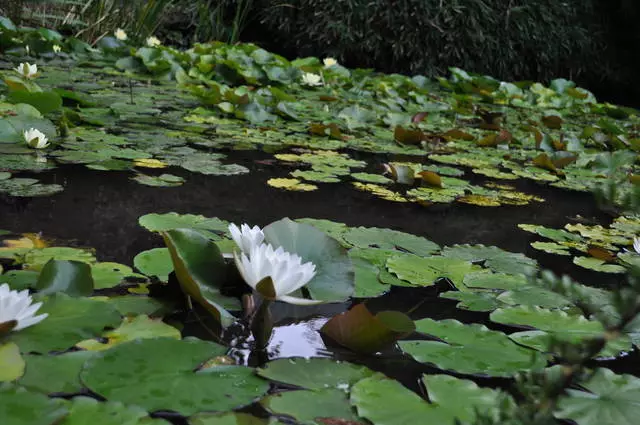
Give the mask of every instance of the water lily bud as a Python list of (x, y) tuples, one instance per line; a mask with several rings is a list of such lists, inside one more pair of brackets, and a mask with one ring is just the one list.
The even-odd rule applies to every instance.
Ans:
[(119, 40), (124, 41), (128, 39), (128, 37), (126, 33), (123, 29), (119, 28), (114, 32), (115, 37)]
[(147, 38), (146, 41), (147, 46), (151, 47), (155, 47), (158, 46), (162, 44), (160, 40), (156, 37), (155, 36), (151, 36)]
[(23, 132), (23, 136), (25, 140), (29, 147), (36, 149), (41, 149), (46, 148), (49, 144), (47, 137), (40, 131), (34, 128), (30, 128), (30, 129)]
[(322, 84), (322, 79), (320, 75), (311, 73), (304, 73), (302, 76), (302, 83), (309, 86), (321, 86)]
[(32, 65), (28, 63), (20, 63), (18, 67), (17, 67), (13, 69), (23, 77), (29, 79), (36, 77), (38, 73), (37, 65), (35, 64)]
[(334, 58), (330, 57), (326, 57), (328, 58), (323, 59), (323, 63), (325, 68), (328, 68), (334, 66), (334, 65), (338, 65), (338, 61)]

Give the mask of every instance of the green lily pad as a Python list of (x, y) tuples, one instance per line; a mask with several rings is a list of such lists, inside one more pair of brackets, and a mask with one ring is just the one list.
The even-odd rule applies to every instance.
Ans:
[(208, 236), (214, 239), (220, 239), (219, 234), (227, 232), (228, 222), (215, 218), (209, 218), (199, 215), (170, 213), (162, 214), (154, 214), (142, 215), (138, 220), (139, 224), (148, 230), (154, 232), (160, 232), (174, 229), (189, 228), (202, 231)]
[(25, 355), (25, 359), (27, 366), (26, 372), (18, 383), (26, 388), (49, 394), (58, 393), (72, 394), (81, 392), (84, 387), (80, 381), (80, 372), (85, 362), (95, 354), (93, 352), (85, 351), (74, 351), (53, 356), (39, 355)]
[(128, 406), (122, 403), (109, 401), (101, 402), (89, 397), (76, 397), (71, 400), (69, 408), (69, 415), (64, 418), (60, 425), (83, 425), (90, 423), (97, 425), (169, 425), (169, 422), (159, 419), (151, 419), (145, 410), (136, 406)]
[(277, 359), (256, 370), (258, 375), (271, 380), (308, 389), (317, 390), (329, 388), (335, 388), (347, 391), (353, 384), (361, 379), (371, 376), (375, 373), (364, 366), (343, 362), (339, 362), (325, 358), (312, 358), (308, 359), (296, 358)]
[[(537, 329), (544, 332), (518, 332), (508, 335), (515, 341), (522, 345), (532, 347), (542, 351), (550, 351), (550, 337), (564, 341), (576, 343), (588, 339), (602, 337), (606, 331), (599, 321), (589, 320), (581, 315), (571, 315), (559, 310), (549, 310), (537, 307), (520, 306), (518, 307), (502, 308), (495, 311), (490, 315), (491, 320), (498, 323), (523, 326)], [(630, 339), (626, 337), (610, 342), (600, 354), (606, 356), (614, 356), (623, 351), (630, 351), (632, 348)]]
[(582, 267), (592, 270), (600, 272), (617, 274), (620, 273), (625, 273), (626, 269), (622, 266), (615, 264), (610, 264), (604, 261), (597, 258), (591, 257), (585, 257), (582, 256), (573, 258), (573, 263)]
[(372, 377), (361, 380), (352, 388), (351, 401), (356, 408), (360, 416), (375, 424), (398, 425), (425, 423), (430, 423), (442, 425), (454, 425), (460, 421), (467, 423), (473, 423), (478, 412), (489, 417), (496, 416), (499, 391), (479, 387), (471, 381), (459, 379), (444, 375), (430, 375), (423, 378), (425, 384), (429, 394), (429, 402), (402, 386), (399, 382), (377, 376)]
[(513, 253), (506, 251), (494, 246), (474, 245), (455, 245), (451, 247), (445, 247), (442, 252), (442, 256), (461, 259), (473, 262), (483, 262), (485, 266), (496, 272), (511, 274), (527, 274), (537, 267), (537, 263), (533, 260), (519, 253)]
[(388, 270), (399, 278), (417, 286), (427, 286), (432, 285), (440, 278), (449, 278), (458, 288), (463, 285), (463, 280), (466, 274), (482, 270), (481, 267), (475, 265), (468, 261), (455, 258), (451, 258), (435, 256), (424, 258), (408, 254), (391, 257), (387, 261), (387, 266)]
[(441, 247), (425, 238), (402, 232), (389, 229), (371, 228), (357, 227), (359, 228), (353, 228), (344, 234), (344, 239), (351, 244), (357, 247), (362, 248), (373, 247), (383, 249), (399, 249), (408, 251), (417, 255), (421, 255), (425, 256), (437, 252)]
[(125, 318), (119, 327), (113, 330), (105, 332), (100, 338), (100, 340), (91, 339), (79, 342), (76, 346), (83, 349), (93, 351), (102, 351), (122, 343), (138, 339), (143, 339), (163, 337), (169, 338), (180, 339), (181, 335), (179, 330), (159, 320), (150, 319), (148, 316), (142, 315), (130, 318)]
[(62, 293), (58, 293), (45, 298), (42, 307), (38, 310), (38, 314), (47, 313), (49, 316), (41, 322), (11, 335), (10, 339), (18, 345), (23, 353), (33, 352), (46, 353), (52, 351), (62, 351), (70, 348), (81, 340), (98, 336), (105, 327), (115, 327), (121, 322), (121, 316), (113, 306), (107, 303), (84, 298), (72, 298)]
[(348, 394), (341, 390), (335, 389), (319, 389), (321, 390), (310, 391), (304, 390), (281, 392), (263, 398), (260, 403), (266, 410), (273, 414), (280, 415), (284, 415), (294, 418), (297, 423), (307, 425), (323, 425), (337, 421), (349, 421), (348, 424), (363, 424), (354, 412), (349, 402)]
[(25, 362), (20, 353), (19, 347), (15, 344), (11, 342), (0, 344), (0, 382), (8, 382), (17, 380), (24, 374), (25, 368)]
[(185, 180), (181, 177), (170, 174), (162, 174), (158, 176), (145, 175), (145, 174), (140, 173), (131, 179), (143, 185), (155, 187), (174, 187), (181, 186)]
[(267, 425), (274, 424), (277, 422), (272, 418), (269, 420), (253, 416), (246, 413), (228, 412), (229, 413), (215, 414), (200, 414), (194, 415), (189, 418), (189, 425)]
[(134, 258), (134, 266), (142, 273), (148, 276), (156, 276), (161, 282), (167, 282), (169, 278), (169, 274), (173, 271), (173, 266), (168, 248), (155, 248), (150, 250), (144, 251), (138, 254)]
[(157, 338), (130, 341), (99, 353), (87, 362), (81, 374), (81, 379), (91, 390), (112, 401), (119, 401), (141, 406), (151, 412), (159, 410), (172, 410), (186, 416), (203, 411), (224, 411), (247, 405), (255, 398), (265, 393), (268, 388), (267, 382), (253, 375), (253, 369), (240, 366), (217, 366), (197, 370), (203, 363), (226, 352), (226, 348), (213, 343), (189, 338), (182, 340)]
[(605, 424), (628, 425), (633, 425), (637, 423), (637, 419), (640, 414), (640, 379), (631, 375), (617, 375), (608, 369), (599, 368), (587, 382), (580, 384), (586, 391), (571, 389), (567, 390), (568, 395), (560, 399), (555, 416), (559, 418), (573, 420), (579, 425), (601, 425)]
[(29, 391), (23, 388), (11, 385), (0, 385), (0, 423), (4, 424), (19, 425), (51, 425), (58, 422), (67, 415), (68, 410), (64, 405), (64, 401), (59, 399), (51, 399), (43, 394)]
[(316, 275), (305, 287), (309, 292), (312, 298), (325, 301), (344, 301), (353, 294), (355, 284), (353, 266), (346, 250), (334, 239), (311, 225), (295, 222), (286, 218), (270, 224), (263, 229), (265, 236), (265, 241), (276, 247), (282, 247), (285, 251), (297, 254), (305, 261), (311, 261), (316, 267)]
[(439, 338), (443, 341), (403, 341), (399, 342), (401, 349), (418, 361), (430, 363), (441, 369), (454, 371), (464, 374), (472, 374), (494, 376), (511, 376), (520, 371), (541, 369), (546, 366), (546, 358), (538, 352), (517, 345), (504, 333), (490, 330), (482, 325), (474, 324), (466, 325), (451, 319), (439, 321), (435, 321), (431, 319), (424, 319), (416, 322), (417, 331)]

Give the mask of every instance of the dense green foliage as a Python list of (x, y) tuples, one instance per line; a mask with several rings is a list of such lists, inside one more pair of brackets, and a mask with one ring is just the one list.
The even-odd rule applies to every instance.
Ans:
[(531, 1), (523, 0), (455, 0), (444, 2), (437, 0), (411, 0), (394, 3), (391, 8), (387, 1), (299, 0), (286, 6), (262, 1), (262, 21), (283, 42), (303, 53), (324, 53), (337, 56), (342, 60), (382, 69), (432, 75), (441, 74), (450, 66), (463, 66), (467, 69), (506, 78), (547, 78), (564, 74), (570, 71), (574, 74), (583, 72), (585, 66), (594, 66), (591, 60), (598, 53), (597, 36), (590, 25), (590, 2), (574, 1), (561, 2), (550, 0)]

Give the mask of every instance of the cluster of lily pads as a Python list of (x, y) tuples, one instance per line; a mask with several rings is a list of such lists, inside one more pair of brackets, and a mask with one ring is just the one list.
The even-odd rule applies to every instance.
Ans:
[[(267, 184), (287, 190), (315, 191), (321, 183), (351, 182), (355, 188), (392, 201), (424, 204), (459, 202), (481, 206), (522, 205), (545, 200), (517, 190), (508, 183), (522, 178), (569, 190), (588, 191), (611, 170), (601, 166), (613, 150), (625, 154), (615, 170), (626, 177), (620, 184), (626, 192), (637, 182), (638, 118), (635, 110), (597, 102), (593, 94), (564, 79), (553, 80), (547, 87), (539, 83), (509, 83), (451, 68), (451, 78), (434, 81), (421, 76), (384, 75), (368, 70), (349, 70), (332, 59), (303, 58), (291, 61), (251, 44), (228, 45), (218, 42), (199, 44), (184, 52), (164, 45), (154, 37), (142, 47), (134, 45), (122, 30), (102, 38), (95, 48), (51, 31), (18, 28), (3, 18), (0, 33), (7, 53), (21, 59), (29, 52), (46, 62), (39, 78), (41, 89), (8, 83), (8, 102), (3, 108), (13, 116), (0, 118), (0, 149), (7, 154), (0, 166), (9, 171), (49, 169), (57, 164), (78, 163), (99, 170), (134, 170), (139, 183), (157, 186), (179, 186), (185, 178), (168, 172), (158, 175), (153, 168), (180, 167), (188, 171), (216, 175), (230, 175), (249, 172), (244, 165), (223, 163), (224, 155), (209, 149), (230, 149), (302, 150), (276, 154), (283, 167), (298, 166), (288, 177), (270, 179)], [(25, 152), (7, 143), (19, 143), (28, 129), (35, 128), (50, 140), (45, 163), (25, 157)], [(409, 159), (382, 164), (350, 159), (352, 151), (409, 155)], [(58, 125), (37, 121), (51, 117)], [(55, 44), (62, 52), (50, 54)], [(47, 193), (61, 190), (53, 185)], [(202, 106), (195, 106), (194, 94)], [(25, 105), (34, 106), (42, 116)]]
[[(581, 313), (572, 300), (535, 284), (529, 277), (537, 267), (535, 260), (494, 247), (461, 245), (442, 248), (427, 239), (388, 229), (353, 227), (320, 219), (280, 220), (262, 228), (236, 225), (216, 218), (170, 213), (140, 216), (140, 225), (162, 236), (167, 247), (141, 252), (132, 260), (136, 271), (127, 265), (99, 262), (91, 250), (52, 246), (40, 235), (13, 236), (7, 232), (0, 254), (6, 269), (0, 276), (0, 329), (3, 334), (0, 344), (0, 421), (13, 424), (79, 424), (89, 418), (102, 425), (164, 423), (170, 418), (183, 417), (191, 424), (276, 423), (281, 419), (318, 425), (343, 421), (378, 424), (409, 424), (436, 421), (441, 424), (472, 423), (480, 416), (498, 418), (501, 406), (517, 403), (507, 391), (482, 387), (470, 379), (488, 377), (510, 378), (521, 372), (562, 373), (553, 365), (554, 342), (580, 343), (605, 332), (602, 323)], [(395, 346), (415, 360), (434, 367), (439, 373), (422, 376), (429, 402), (395, 380), (360, 365), (323, 358), (279, 358), (278, 328), (288, 328), (290, 320), (270, 311), (269, 305), (294, 302), (301, 309), (315, 309), (311, 304), (343, 302), (353, 296), (364, 299), (389, 291), (393, 286), (437, 288), (440, 297), (460, 300), (459, 308), (490, 312), (490, 322), (512, 330), (509, 334), (478, 324), (424, 317), (415, 321), (399, 311), (371, 311), (363, 301), (336, 315), (320, 315), (319, 329), (327, 349), (369, 354)], [(561, 397), (554, 416), (585, 425), (622, 423), (637, 414), (640, 379), (598, 367), (582, 390), (571, 390)], [(612, 338), (593, 360), (621, 357), (639, 343), (637, 319), (617, 338)], [(205, 328), (244, 329), (226, 341), (222, 331), (214, 342), (185, 336), (184, 314), (192, 309)], [(233, 353), (246, 346), (265, 353), (265, 363), (254, 369)], [(610, 314), (607, 291), (571, 283)], [(161, 293), (177, 286), (194, 304)], [(254, 416), (237, 410), (249, 405), (261, 407), (267, 416)], [(312, 323), (318, 324), (317, 310), (308, 310)]]
[[(0, 252), (0, 382), (0, 424), (150, 424), (178, 420), (194, 425), (237, 423), (373, 424), (472, 423), (484, 416), (497, 421), (501, 410), (518, 403), (513, 391), (488, 388), (484, 377), (511, 379), (524, 372), (566, 376), (561, 344), (576, 346), (607, 335), (606, 341), (588, 359), (593, 372), (582, 386), (562, 393), (552, 415), (581, 425), (630, 424), (640, 412), (640, 378), (604, 369), (605, 361), (621, 358), (639, 348), (640, 320), (632, 320), (614, 333), (580, 307), (591, 304), (612, 321), (619, 318), (614, 294), (566, 279), (555, 283), (572, 288), (581, 298), (562, 295), (538, 283), (536, 260), (484, 244), (441, 247), (428, 239), (389, 229), (354, 227), (319, 219), (279, 220), (261, 229), (200, 216), (169, 213), (142, 216), (139, 224), (163, 237), (165, 246), (139, 253), (129, 265), (99, 261), (92, 250), (51, 246), (38, 235), (8, 238)], [(509, 83), (451, 68), (451, 77), (436, 80), (347, 69), (332, 59), (305, 58), (291, 61), (250, 44), (203, 43), (181, 52), (151, 37), (137, 47), (121, 29), (100, 39), (94, 47), (51, 30), (18, 27), (0, 17), (0, 48), (7, 56), (0, 105), (0, 191), (15, 196), (51, 195), (65, 188), (13, 174), (46, 171), (65, 164), (82, 164), (95, 171), (131, 170), (136, 181), (150, 186), (180, 186), (185, 178), (155, 170), (170, 168), (210, 175), (231, 175), (249, 172), (245, 165), (226, 163), (225, 149), (263, 149), (283, 168), (294, 168), (288, 177), (274, 177), (265, 183), (280, 189), (306, 191), (345, 181), (382, 199), (426, 205), (455, 202), (492, 207), (545, 201), (505, 183), (526, 179), (565, 190), (590, 191), (595, 184), (614, 175), (621, 194), (633, 193), (639, 181), (640, 121), (636, 110), (598, 102), (591, 93), (562, 78), (549, 83)], [(609, 228), (576, 224), (562, 230), (522, 223), (521, 228), (553, 241), (532, 243), (534, 248), (562, 255), (580, 252), (573, 262), (596, 271), (623, 272), (640, 261), (640, 222), (636, 214), (618, 217)], [(424, 398), (390, 378), (360, 365), (323, 358), (282, 358), (277, 334), (295, 319), (278, 312), (283, 303), (300, 304), (306, 333), (317, 337), (326, 351), (373, 357), (388, 349), (437, 373), (420, 377)], [(484, 313), (484, 324), (450, 318), (412, 317), (406, 312), (372, 309), (367, 301), (396, 288), (430, 288), (437, 303), (456, 303), (457, 310)], [(241, 352), (260, 353), (260, 367), (250, 367)], [(340, 313), (327, 313), (304, 304), (337, 304)], [(215, 343), (188, 327), (195, 321)], [(178, 288), (185, 297), (162, 295)]]

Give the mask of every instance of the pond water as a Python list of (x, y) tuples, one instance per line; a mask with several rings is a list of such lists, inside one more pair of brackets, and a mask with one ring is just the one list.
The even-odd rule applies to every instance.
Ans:
[[(0, 423), (9, 395), (24, 412), (50, 412), (54, 424), (75, 425), (81, 416), (107, 418), (110, 411), (137, 417), (133, 423), (148, 425), (149, 416), (184, 425), (303, 423), (321, 425), (394, 424), (407, 413), (406, 423), (454, 424), (457, 417), (473, 424), (477, 408), (496, 415), (500, 397), (521, 402), (512, 377), (522, 372), (555, 374), (558, 357), (585, 342), (602, 344), (583, 361), (595, 374), (574, 376), (554, 398), (570, 407), (589, 397), (586, 413), (604, 410), (585, 389), (609, 398), (611, 384), (630, 418), (639, 416), (640, 396), (626, 400), (627, 385), (640, 387), (640, 322), (616, 334), (590, 315), (595, 310), (611, 321), (628, 319), (611, 295), (638, 260), (632, 241), (640, 232), (640, 216), (625, 210), (637, 194), (640, 115), (635, 110), (597, 102), (593, 94), (562, 78), (548, 84), (508, 83), (453, 68), (451, 77), (438, 80), (353, 70), (311, 58), (291, 62), (251, 45), (202, 44), (187, 53), (163, 46), (139, 47), (106, 36), (98, 50), (70, 40), (55, 55), (48, 44), (62, 40), (44, 29), (39, 75), (17, 75), (12, 63), (0, 61), (5, 99), (0, 105), (0, 273), (13, 290), (30, 289), (50, 317), (34, 326), (11, 333), (12, 321), (0, 328), (0, 364), (12, 364), (7, 376), (0, 373)], [(259, 225), (265, 240), (315, 264), (315, 276), (292, 294), (308, 306), (278, 302), (276, 271), (253, 282), (244, 259), (230, 260), (243, 244), (232, 241), (229, 223)], [(604, 209), (596, 204), (592, 188), (614, 181), (620, 191), (609, 195)], [(556, 404), (551, 415), (585, 425), (607, 425), (565, 410)], [(0, 19), (0, 42), (30, 41), (33, 30), (4, 30)], [(39, 136), (25, 141), (22, 130), (40, 128), (52, 143), (48, 147)], [(549, 279), (532, 274), (545, 269), (576, 281)], [(21, 59), (30, 52), (20, 44), (12, 53)], [(44, 380), (51, 369), (61, 376)]]

